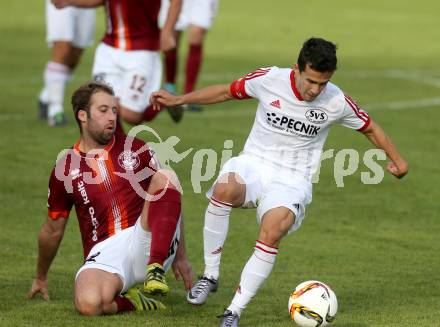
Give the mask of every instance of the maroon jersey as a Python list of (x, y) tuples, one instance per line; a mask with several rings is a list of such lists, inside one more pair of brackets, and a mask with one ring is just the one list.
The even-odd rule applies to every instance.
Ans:
[(79, 224), (85, 258), (93, 246), (120, 231), (135, 224), (141, 213), (145, 201), (149, 196), (147, 192), (151, 177), (158, 168), (158, 164), (152, 152), (144, 142), (134, 138), (119, 135), (114, 137), (112, 142), (99, 155), (81, 153), (78, 148), (78, 143), (58, 160), (52, 172), (49, 183), (48, 208), (48, 214), (51, 219), (67, 218), (74, 204)]
[(155, 51), (159, 50), (160, 31), (158, 25), (158, 16), (161, 4), (161, 0), (106, 0), (105, 3), (107, 26), (103, 42), (113, 47), (125, 50), (150, 50)]

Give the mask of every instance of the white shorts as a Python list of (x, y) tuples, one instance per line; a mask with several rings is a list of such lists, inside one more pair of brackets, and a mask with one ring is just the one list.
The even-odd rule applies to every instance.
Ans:
[[(149, 259), (151, 239), (151, 233), (146, 231), (141, 226), (140, 217), (134, 226), (125, 229), (118, 233), (95, 245), (90, 251), (84, 263), (78, 271), (75, 280), (76, 280), (81, 272), (87, 269), (93, 268), (116, 274), (119, 276), (123, 283), (123, 287), (120, 293), (123, 293), (136, 284), (145, 281), (146, 269)], [(170, 246), (169, 255), (164, 264), (165, 272), (169, 269), (174, 259), (180, 238), (180, 220), (179, 220), (176, 231)]]
[[(182, 9), (175, 27), (176, 31), (181, 31), (186, 29), (190, 25), (201, 27), (206, 30), (210, 29), (212, 25), (218, 10), (218, 0), (183, 0)], [(159, 26), (163, 27), (165, 23), (168, 12), (169, 4), (169, 0), (162, 0), (162, 4), (159, 16)]]
[[(305, 213), (305, 209), (312, 199), (312, 184), (299, 176), (293, 174), (287, 174), (284, 170), (281, 174), (279, 169), (252, 156), (243, 153), (242, 155), (229, 159), (222, 168), (217, 179), (214, 184), (221, 183), (221, 176), (228, 173), (236, 173), (243, 179), (246, 185), (246, 193), (243, 208), (257, 208), (257, 222), (261, 225), (261, 220), (265, 213), (271, 209), (279, 207), (285, 207), (292, 211), (295, 215), (295, 221), (288, 233), (295, 231), (301, 226)], [(214, 185), (206, 194), (209, 199), (212, 195)]]
[(93, 45), (95, 24), (95, 9), (69, 7), (57, 10), (50, 0), (46, 0), (46, 25), (47, 31), (46, 38), (49, 45), (56, 41), (64, 41), (71, 42), (75, 47), (84, 48)]
[(140, 113), (144, 112), (148, 105), (151, 93), (160, 89), (162, 74), (162, 65), (159, 51), (155, 51), (139, 50), (127, 51), (112, 47), (104, 43), (100, 43), (97, 48), (95, 54), (93, 68), (93, 77), (96, 81), (105, 82), (114, 88), (115, 94), (119, 99), (121, 105), (132, 111)]

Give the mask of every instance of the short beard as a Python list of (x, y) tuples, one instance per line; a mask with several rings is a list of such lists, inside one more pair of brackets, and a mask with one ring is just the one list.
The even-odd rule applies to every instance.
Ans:
[(93, 131), (89, 131), (89, 133), (92, 139), (97, 143), (101, 145), (107, 145), (111, 140), (114, 134), (114, 132), (101, 132), (101, 133)]

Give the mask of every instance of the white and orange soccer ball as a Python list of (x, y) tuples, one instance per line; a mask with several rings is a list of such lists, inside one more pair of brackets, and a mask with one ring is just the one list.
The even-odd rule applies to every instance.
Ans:
[(327, 326), (334, 320), (337, 312), (338, 306), (336, 295), (329, 286), (319, 281), (312, 280), (303, 282), (296, 287), (289, 297), (288, 308), (291, 319), (298, 325), (302, 327), (308, 327)]

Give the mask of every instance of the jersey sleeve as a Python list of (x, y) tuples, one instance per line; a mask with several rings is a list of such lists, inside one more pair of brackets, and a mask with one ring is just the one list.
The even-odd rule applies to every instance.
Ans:
[(230, 85), (230, 92), (234, 98), (240, 100), (252, 98), (258, 98), (258, 95), (265, 77), (271, 69), (270, 67), (268, 68), (261, 68), (254, 71), (246, 75), (245, 76), (234, 81)]
[(346, 127), (357, 130), (361, 132), (366, 129), (370, 125), (371, 119), (368, 113), (360, 108), (355, 101), (348, 96), (344, 94), (344, 104), (343, 113), (341, 118), (338, 123)]
[(55, 174), (55, 167), (52, 171), (49, 181), (48, 200), (47, 207), (48, 205), (48, 215), (50, 218), (55, 220), (59, 218), (68, 218), (73, 204), (65, 188), (64, 182), (58, 179)]

